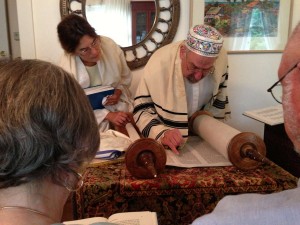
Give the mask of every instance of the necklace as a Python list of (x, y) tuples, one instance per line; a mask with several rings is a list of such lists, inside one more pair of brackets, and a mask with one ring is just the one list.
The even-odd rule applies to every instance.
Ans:
[(23, 210), (33, 213), (40, 215), (47, 218), (53, 222), (56, 222), (53, 219), (46, 214), (37, 210), (32, 209), (30, 208), (19, 206), (2, 206), (4, 207), (0, 207), (0, 211), (3, 210)]

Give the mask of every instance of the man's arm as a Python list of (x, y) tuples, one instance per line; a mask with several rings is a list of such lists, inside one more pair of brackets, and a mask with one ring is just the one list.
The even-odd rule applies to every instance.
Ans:
[(135, 122), (141, 133), (144, 137), (149, 137), (158, 140), (164, 132), (165, 131), (169, 128), (165, 126), (159, 117), (155, 108), (155, 105), (151, 97), (151, 93), (149, 91), (148, 85), (143, 77), (142, 77), (136, 92), (136, 96), (134, 99), (134, 108), (133, 115)]
[[(178, 129), (170, 129), (163, 124), (158, 115), (155, 109), (154, 103), (152, 101), (150, 95), (137, 95), (134, 102), (135, 107), (134, 108), (134, 119), (138, 128), (144, 137), (148, 137), (153, 138), (157, 140), (162, 144), (169, 147), (175, 154), (179, 154), (177, 149), (184, 141), (180, 132)], [(140, 89), (141, 83), (139, 87)]]

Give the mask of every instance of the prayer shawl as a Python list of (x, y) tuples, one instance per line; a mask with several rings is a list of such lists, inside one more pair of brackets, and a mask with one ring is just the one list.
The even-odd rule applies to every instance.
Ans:
[[(113, 87), (122, 91), (121, 100), (116, 106), (114, 111), (133, 111), (133, 102), (129, 88), (132, 79), (131, 72), (127, 65), (123, 52), (119, 46), (111, 39), (102, 35), (100, 38), (101, 42), (101, 58), (97, 63), (100, 73), (102, 81), (102, 85), (109, 85)], [(90, 79), (87, 71), (79, 56), (76, 56), (72, 54), (65, 53), (62, 57), (60, 62), (60, 66), (67, 71), (72, 74), (82, 87), (86, 88), (90, 86)], [(108, 107), (108, 109), (94, 110), (95, 115), (99, 124), (103, 122), (103, 129), (100, 125), (100, 130), (103, 131), (107, 130), (109, 127), (107, 121), (103, 121), (106, 116), (112, 109)], [(123, 104), (126, 103), (126, 106)]]
[[(165, 130), (177, 128), (181, 133), (185, 141), (188, 136), (188, 121), (187, 104), (184, 80), (181, 68), (180, 49), (180, 45), (184, 43), (182, 41), (167, 45), (155, 52), (148, 62), (144, 69), (144, 73), (139, 84), (134, 101), (134, 118), (137, 125), (143, 136), (153, 138), (158, 140)], [(214, 85), (213, 95), (210, 101), (205, 105), (203, 109), (198, 109), (209, 111), (217, 119), (225, 120), (230, 114), (227, 92), (226, 89), (228, 76), (227, 67), (227, 56), (226, 52), (222, 50), (215, 63), (215, 71), (213, 75)]]

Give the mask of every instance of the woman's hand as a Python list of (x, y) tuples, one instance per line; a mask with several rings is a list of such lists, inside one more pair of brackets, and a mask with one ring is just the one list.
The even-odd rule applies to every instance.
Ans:
[(124, 126), (128, 123), (131, 122), (131, 117), (129, 113), (121, 112), (109, 112), (106, 117), (106, 119), (110, 121), (113, 125), (118, 126)]
[(119, 89), (115, 89), (114, 94), (107, 97), (107, 99), (105, 103), (105, 105), (114, 105), (118, 103), (120, 99), (120, 97), (122, 93), (123, 92)]

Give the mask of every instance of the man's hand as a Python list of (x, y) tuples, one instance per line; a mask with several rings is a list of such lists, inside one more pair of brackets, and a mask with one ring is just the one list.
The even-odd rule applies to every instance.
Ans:
[(124, 126), (128, 123), (131, 122), (131, 117), (129, 113), (121, 112), (109, 112), (106, 117), (107, 121), (108, 120), (116, 126)]
[(179, 153), (177, 149), (184, 141), (182, 136), (178, 129), (171, 129), (173, 130), (169, 130), (164, 133), (164, 137), (161, 139), (161, 143), (164, 145), (168, 146), (174, 153), (178, 155)]

